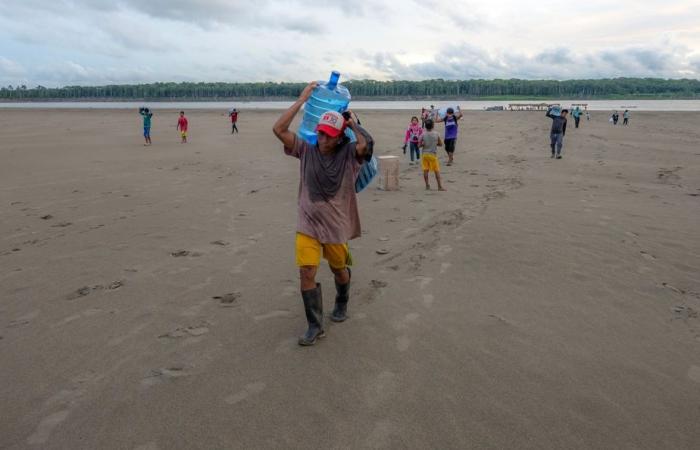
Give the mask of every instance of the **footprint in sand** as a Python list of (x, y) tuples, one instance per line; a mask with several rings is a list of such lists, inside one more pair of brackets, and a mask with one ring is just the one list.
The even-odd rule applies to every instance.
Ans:
[(656, 260), (657, 258), (653, 255), (645, 251), (640, 251), (640, 254), (646, 259), (650, 261)]
[(671, 311), (674, 319), (687, 320), (693, 318), (698, 318), (698, 312), (691, 307), (684, 305), (677, 305), (673, 307), (672, 306)]
[(241, 391), (226, 397), (224, 400), (227, 404), (233, 405), (245, 400), (252, 396), (258, 395), (264, 391), (267, 385), (263, 382), (255, 382), (247, 384)]
[(384, 281), (380, 280), (376, 280), (374, 279), (370, 281), (370, 283), (371, 287), (377, 289), (383, 288), (388, 286), (388, 283)]
[(186, 337), (198, 337), (208, 333), (209, 329), (206, 323), (203, 323), (195, 326), (179, 327), (172, 331), (158, 336), (159, 339), (176, 339)]
[(219, 301), (220, 305), (225, 307), (229, 307), (233, 306), (241, 295), (241, 294), (237, 292), (227, 293), (220, 296), (213, 296), (212, 298)]
[(28, 325), (35, 318), (40, 314), (40, 310), (34, 310), (34, 311), (19, 317), (11, 321), (7, 328), (11, 328), (23, 326)]
[(152, 370), (150, 374), (141, 380), (141, 385), (148, 387), (164, 382), (173, 380), (180, 377), (187, 376), (188, 374), (184, 365), (175, 365), (167, 368), (160, 368)]

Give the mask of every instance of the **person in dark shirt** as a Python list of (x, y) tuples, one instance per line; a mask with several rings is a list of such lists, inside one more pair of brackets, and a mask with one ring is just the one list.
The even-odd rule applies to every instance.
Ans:
[(566, 130), (567, 118), (568, 110), (562, 109), (560, 115), (556, 115), (552, 114), (552, 108), (550, 108), (545, 115), (553, 120), (550, 135), (551, 158), (562, 159), (561, 152), (563, 145), (563, 140)]

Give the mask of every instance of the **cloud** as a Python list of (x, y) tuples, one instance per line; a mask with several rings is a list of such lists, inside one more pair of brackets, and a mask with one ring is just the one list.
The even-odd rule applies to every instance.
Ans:
[(572, 58), (570, 50), (563, 48), (557, 48), (553, 49), (546, 50), (536, 55), (534, 58), (535, 61), (540, 63), (547, 64), (561, 65), (562, 64), (570, 64), (574, 62)]
[(54, 84), (69, 85), (94, 84), (102, 85), (141, 82), (147, 82), (151, 80), (153, 75), (149, 70), (140, 68), (108, 67), (91, 67), (82, 65), (73, 61), (63, 61), (37, 67), (35, 74), (37, 79), (42, 80), (41, 84), (56, 85)]
[(323, 77), (333, 68), (357, 78), (395, 79), (536, 78), (569, 78), (625, 76), (691, 77), (700, 75), (700, 9), (693, 7), (697, 0), (649, 0), (642, 9), (632, 0), (590, 0), (566, 4), (566, 20), (561, 20), (562, 10), (531, 0), (501, 0), (486, 3), (473, 0), (325, 0), (208, 0), (4, 0), (0, 24), (0, 83), (59, 84), (185, 80), (216, 81), (300, 81)]
[(9, 79), (19, 77), (25, 75), (26, 71), (23, 66), (16, 62), (7, 58), (0, 56), (0, 79)]
[(493, 78), (560, 79), (614, 77), (660, 77), (679, 78), (691, 74), (700, 75), (700, 62), (691, 58), (687, 51), (680, 48), (645, 48), (635, 47), (593, 52), (575, 52), (562, 48), (547, 49), (532, 56), (521, 52), (507, 51), (490, 52), (475, 46), (463, 43), (446, 47), (437, 54), (433, 61), (413, 64), (402, 64), (396, 56), (389, 53), (377, 53), (367, 58), (366, 62), (387, 79), (419, 79), (432, 78), (455, 79)]

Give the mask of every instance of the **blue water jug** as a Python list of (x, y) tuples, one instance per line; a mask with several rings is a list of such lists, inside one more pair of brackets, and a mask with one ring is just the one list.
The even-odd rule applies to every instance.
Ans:
[(348, 89), (338, 83), (340, 76), (339, 72), (333, 71), (328, 82), (319, 82), (319, 84), (305, 104), (302, 122), (297, 134), (304, 140), (313, 145), (317, 144), (316, 127), (323, 113), (327, 111), (335, 111), (341, 113), (347, 109), (351, 99)]
[[(437, 110), (437, 114), (439, 118), (443, 119), (446, 117), (447, 113), (447, 109), (451, 107), (442, 107)], [(458, 114), (462, 111), (458, 105), (456, 106), (452, 106), (453, 112), (454, 114)]]

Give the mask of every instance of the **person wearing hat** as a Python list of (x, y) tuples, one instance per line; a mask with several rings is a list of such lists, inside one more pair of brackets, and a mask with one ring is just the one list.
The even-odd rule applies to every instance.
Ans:
[[(335, 278), (336, 298), (331, 320), (341, 322), (347, 319), (347, 305), (349, 298), (351, 256), (347, 242), (360, 236), (361, 230), (355, 190), (355, 183), (367, 150), (367, 140), (352, 119), (347, 120), (339, 113), (332, 111), (323, 113), (316, 128), (317, 144), (310, 144), (289, 130), (291, 122), (317, 86), (315, 81), (305, 87), (297, 101), (279, 118), (273, 127), (273, 133), (284, 144), (284, 154), (300, 159), (300, 179), (298, 195), (298, 214), (296, 234), (296, 260), (300, 275), (300, 288), (308, 326), (306, 333), (300, 337), (298, 343), (303, 346), (314, 345), (317, 339), (325, 336), (323, 321), (323, 304), (321, 284), (316, 282), (316, 276), (321, 257), (327, 260)], [(351, 142), (345, 135), (346, 128), (353, 129), (357, 142)]]

